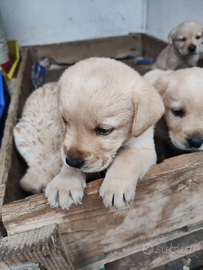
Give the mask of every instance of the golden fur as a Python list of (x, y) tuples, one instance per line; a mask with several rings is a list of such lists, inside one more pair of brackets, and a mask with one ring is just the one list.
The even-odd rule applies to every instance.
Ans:
[[(184, 69), (176, 71), (170, 71), (154, 70), (144, 75), (144, 78), (153, 84), (153, 85), (163, 97), (163, 101), (165, 106), (165, 113), (161, 120), (158, 123), (156, 129), (156, 137), (159, 142), (162, 141), (166, 144), (171, 143), (176, 148), (182, 151), (196, 151), (203, 150), (203, 112), (202, 108), (203, 100), (203, 68), (194, 67), (192, 68)], [(161, 153), (159, 145), (159, 157)], [(163, 159), (163, 152), (161, 159)]]
[(85, 175), (107, 169), (107, 173), (100, 189), (100, 194), (106, 207), (113, 207), (120, 208), (134, 199), (136, 186), (138, 179), (142, 178), (151, 166), (156, 163), (156, 156), (153, 138), (153, 126), (160, 118), (164, 111), (163, 103), (157, 91), (136, 72), (126, 65), (118, 61), (105, 58), (91, 58), (79, 62), (65, 71), (57, 84), (47, 84), (33, 93), (26, 102), (22, 118), (15, 128), (14, 133), (16, 145), (20, 153), (24, 156), (30, 167), (21, 181), (21, 186), (26, 190), (33, 192), (39, 192), (46, 187), (46, 196), (52, 208), (60, 206), (64, 209), (68, 209), (73, 203), (77, 204), (81, 202), (86, 184)]
[(190, 67), (196, 66), (199, 58), (200, 48), (202, 40), (203, 26), (195, 21), (186, 21), (177, 26), (176, 28), (172, 29), (168, 36), (169, 44), (172, 39), (172, 43), (167, 46), (160, 54), (157, 59), (157, 60), (153, 66), (154, 69), (173, 70)]

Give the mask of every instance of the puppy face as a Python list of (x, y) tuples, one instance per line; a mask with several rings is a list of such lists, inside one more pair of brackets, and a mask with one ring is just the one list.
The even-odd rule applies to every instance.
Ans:
[(63, 120), (64, 138), (61, 149), (62, 159), (66, 164), (85, 172), (95, 172), (100, 171), (108, 167), (121, 147), (125, 147), (126, 142), (133, 136), (138, 136), (157, 121), (163, 113), (164, 109), (161, 99), (154, 88), (151, 87), (139, 74), (129, 67), (117, 61), (103, 58), (91, 58), (80, 62), (66, 71), (62, 76), (59, 82), (58, 95), (58, 106)]
[(172, 29), (168, 37), (170, 43), (170, 39), (172, 39), (173, 44), (176, 49), (178, 50), (181, 55), (185, 56), (190, 55), (194, 55), (199, 54), (202, 40), (203, 26), (200, 24), (194, 21), (186, 21), (178, 26), (177, 28)]
[(173, 144), (179, 149), (189, 151), (203, 150), (203, 111), (202, 107), (203, 101), (203, 69), (194, 67), (194, 68), (179, 70), (166, 75), (161, 76), (154, 84), (157, 89), (164, 94), (163, 99), (165, 107), (165, 120), (169, 130), (169, 136)]

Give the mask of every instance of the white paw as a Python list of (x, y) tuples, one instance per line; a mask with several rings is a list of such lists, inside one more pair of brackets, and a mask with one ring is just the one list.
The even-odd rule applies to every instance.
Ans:
[(107, 179), (105, 178), (100, 188), (100, 189), (99, 193), (103, 200), (103, 202), (106, 208), (115, 208), (118, 210), (124, 207), (126, 203), (131, 204), (135, 197), (135, 193), (136, 187), (133, 183), (126, 182), (126, 180)]
[(86, 188), (86, 184), (85, 181), (81, 181), (81, 179), (75, 178), (68, 179), (60, 176), (60, 174), (59, 174), (48, 184), (45, 191), (45, 195), (51, 207), (55, 208), (61, 206), (62, 209), (64, 209), (68, 210), (72, 204), (81, 204), (82, 199), (84, 194), (84, 189)]

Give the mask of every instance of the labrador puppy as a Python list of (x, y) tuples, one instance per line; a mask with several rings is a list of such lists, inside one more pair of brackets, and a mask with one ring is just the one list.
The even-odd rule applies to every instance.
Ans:
[(153, 66), (153, 69), (174, 70), (190, 67), (196, 66), (199, 59), (200, 48), (202, 40), (203, 26), (195, 21), (187, 21), (182, 23), (178, 26), (176, 28), (172, 29), (168, 36), (169, 44), (172, 39), (172, 43), (170, 44), (161, 52)]
[(91, 58), (79, 62), (65, 71), (61, 77), (58, 83), (47, 84), (33, 93), (27, 100), (21, 120), (14, 129), (15, 142), (18, 149), (29, 165), (29, 169), (20, 182), (24, 189), (31, 192), (39, 192), (46, 187), (45, 193), (51, 206), (56, 207), (60, 206), (64, 209), (68, 209), (73, 204), (81, 203), (86, 185), (86, 174), (97, 172), (107, 169), (106, 175), (100, 189), (100, 194), (106, 207), (114, 207), (119, 209), (127, 203), (131, 203), (134, 199), (137, 181), (142, 178), (152, 165), (156, 164), (156, 155), (153, 138), (153, 126), (161, 117), (164, 112), (163, 102), (158, 92), (134, 70), (121, 62), (106, 58)]
[(155, 134), (156, 147), (158, 156), (158, 162), (162, 161), (165, 158), (184, 153), (203, 150), (203, 96), (203, 68), (194, 67), (175, 71), (170, 71), (154, 70), (144, 75), (144, 78), (153, 84), (163, 98), (163, 100), (165, 107), (165, 114), (157, 124)]

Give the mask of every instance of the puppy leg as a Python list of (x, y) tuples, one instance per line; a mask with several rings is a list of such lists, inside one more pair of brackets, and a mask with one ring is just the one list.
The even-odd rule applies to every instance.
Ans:
[(104, 204), (107, 208), (112, 207), (119, 209), (123, 207), (126, 203), (130, 203), (134, 200), (136, 187), (138, 179), (143, 177), (150, 167), (156, 163), (156, 154), (154, 149), (137, 149), (127, 148), (129, 149), (124, 149), (118, 153), (114, 161), (111, 166), (108, 170), (105, 178), (101, 186), (100, 191), (100, 195), (103, 199)]
[(86, 188), (86, 184), (85, 173), (82, 172), (74, 168), (63, 165), (61, 172), (48, 184), (46, 189), (45, 194), (51, 206), (52, 207), (56, 207), (61, 206), (62, 209), (69, 209), (72, 204), (76, 204), (81, 203), (84, 193), (84, 189)]
[(53, 163), (48, 160), (42, 162), (38, 162), (29, 167), (26, 173), (22, 179), (20, 180), (20, 184), (23, 189), (33, 194), (40, 193), (45, 190), (45, 189), (47, 185), (60, 171), (62, 166), (61, 161), (57, 161), (56, 159), (54, 163)]

